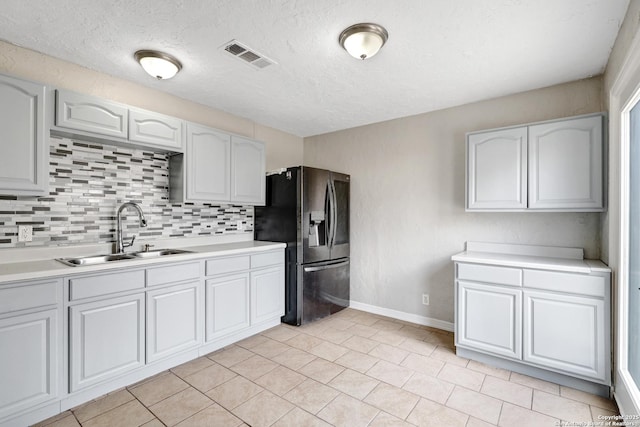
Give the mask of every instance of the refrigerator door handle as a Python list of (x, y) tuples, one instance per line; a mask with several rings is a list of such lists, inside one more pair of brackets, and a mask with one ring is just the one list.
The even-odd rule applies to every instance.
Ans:
[(313, 272), (325, 270), (342, 267), (348, 265), (349, 265), (350, 260), (346, 260), (335, 263), (329, 263), (318, 266), (308, 267), (304, 267), (304, 272)]
[(330, 179), (329, 183), (330, 193), (330, 207), (331, 223), (329, 233), (330, 238), (329, 247), (332, 248), (335, 243), (336, 234), (337, 230), (337, 206), (336, 193), (333, 179)]
[(334, 225), (333, 222), (333, 197), (331, 185), (331, 181), (330, 178), (327, 182), (326, 190), (327, 202), (327, 207), (326, 205), (327, 211), (327, 234), (326, 232), (327, 240), (327, 247), (330, 249), (332, 245), (332, 230)]

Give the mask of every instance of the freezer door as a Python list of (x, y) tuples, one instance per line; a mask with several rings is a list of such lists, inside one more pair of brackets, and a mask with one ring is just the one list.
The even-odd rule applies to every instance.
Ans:
[(298, 244), (299, 226), (298, 222), (300, 205), (298, 195), (300, 191), (298, 180), (299, 168), (291, 168), (282, 173), (266, 176), (266, 206), (254, 206), (255, 219), (254, 224), (254, 240), (282, 242), (295, 246)]
[(303, 189), (302, 200), (302, 240), (303, 254), (302, 263), (308, 263), (330, 260), (329, 233), (329, 212), (331, 192), (330, 181), (331, 173), (326, 170), (304, 167), (302, 169), (302, 185)]
[(349, 306), (350, 296), (349, 273), (349, 259), (343, 259), (332, 261), (299, 266), (302, 278), (302, 294), (303, 299), (302, 308), (302, 324), (307, 323), (328, 316)]
[(349, 220), (350, 182), (350, 176), (348, 175), (332, 172), (331, 175), (331, 191), (332, 193), (330, 211), (331, 211), (329, 226), (330, 232), (330, 237), (331, 259), (345, 258), (350, 256), (349, 234)]

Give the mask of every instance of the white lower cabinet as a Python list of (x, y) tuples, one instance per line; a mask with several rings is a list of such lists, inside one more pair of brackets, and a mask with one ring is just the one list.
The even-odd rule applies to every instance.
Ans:
[(543, 366), (574, 373), (604, 381), (606, 377), (604, 316), (605, 312), (603, 299), (558, 294), (546, 292), (524, 291), (524, 351), (523, 360)]
[(123, 373), (142, 367), (145, 363), (145, 299), (144, 292), (132, 295), (76, 305), (69, 307), (69, 324), (70, 391), (76, 391)]
[(284, 313), (284, 253), (281, 249), (249, 256), (245, 255), (214, 259), (206, 261), (206, 274), (212, 276), (206, 280), (206, 341), (209, 342), (238, 331), (280, 318)]
[(57, 326), (59, 321), (57, 308), (43, 311), (0, 319), (0, 419), (7, 415), (52, 399), (58, 395), (58, 339)]
[(146, 325), (147, 329), (146, 336), (146, 361), (150, 363), (189, 348), (200, 345), (202, 334), (200, 300), (200, 280), (150, 291), (146, 295)]
[(209, 342), (221, 337), (250, 326), (249, 309), (249, 295), (250, 291), (249, 282), (249, 273), (244, 273), (220, 277), (207, 280), (205, 285), (206, 313), (206, 341)]
[[(610, 384), (610, 322), (609, 273), (604, 265), (599, 264), (598, 271), (589, 273), (586, 264), (582, 264), (582, 272), (573, 272), (566, 266), (581, 266), (580, 262), (570, 259), (565, 266), (560, 260), (545, 264), (545, 268), (529, 268), (538, 261), (524, 262), (520, 268), (511, 260), (508, 267), (499, 265), (502, 258), (498, 256), (495, 266), (489, 258), (486, 264), (456, 262), (456, 318), (455, 341), (456, 347), (463, 350), (462, 355), (467, 356), (466, 349), (524, 365), (551, 371), (582, 380), (606, 385)], [(454, 262), (465, 256), (453, 256)], [(515, 370), (514, 364), (505, 367)]]
[(489, 285), (459, 281), (458, 286), (458, 309), (460, 321), (457, 326), (458, 344), (470, 346), (514, 359), (520, 359), (522, 355), (521, 330), (522, 312), (521, 308), (522, 290)]
[(0, 425), (4, 425), (4, 419), (14, 414), (54, 402), (60, 394), (60, 374), (62, 363), (62, 281), (58, 279), (51, 279), (4, 284), (0, 285)]
[(279, 266), (251, 272), (251, 323), (253, 324), (284, 315), (284, 269), (282, 265)]
[(147, 267), (117, 268), (89, 273), (79, 268), (64, 278), (0, 284), (0, 425), (30, 425), (101, 395), (178, 365), (279, 324), (284, 304), (284, 248), (273, 250), (246, 251), (236, 255), (167, 263), (156, 263)]

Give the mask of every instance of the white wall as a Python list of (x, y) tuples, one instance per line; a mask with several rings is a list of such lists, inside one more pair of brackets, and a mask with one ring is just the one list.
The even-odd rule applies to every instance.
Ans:
[(303, 157), (303, 139), (299, 137), (256, 123), (250, 120), (233, 115), (122, 79), (98, 72), (67, 62), (4, 42), (0, 40), (0, 73), (6, 74), (108, 99), (163, 113), (220, 129), (260, 140), (266, 142), (267, 160), (267, 170), (301, 164)]
[[(352, 250), (351, 285), (352, 299), (359, 302), (450, 322), (454, 320), (452, 255), (464, 249), (464, 242), (468, 240), (579, 247), (584, 248), (587, 258), (600, 258), (600, 243), (599, 213), (464, 213), (465, 163), (465, 132), (594, 112), (602, 110), (602, 82), (599, 77), (429, 113), (317, 136), (305, 138), (304, 164), (352, 174), (351, 246)], [(430, 293), (430, 306), (421, 305), (422, 293)]]

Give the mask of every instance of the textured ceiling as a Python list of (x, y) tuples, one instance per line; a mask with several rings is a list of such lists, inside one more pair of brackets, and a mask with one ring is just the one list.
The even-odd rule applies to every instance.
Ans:
[[(0, 5), (0, 39), (232, 113), (299, 136), (308, 136), (425, 112), (602, 74), (630, 0), (206, 0), (22, 0), (1, 0)], [(376, 22), (386, 27), (391, 37), (378, 55), (364, 62), (351, 58), (337, 43), (341, 30), (357, 22)], [(175, 55), (183, 64), (183, 70), (172, 80), (156, 81), (149, 77), (132, 58), (138, 49), (157, 49)], [(219, 47), (234, 38), (279, 63), (258, 71), (229, 56)]]

